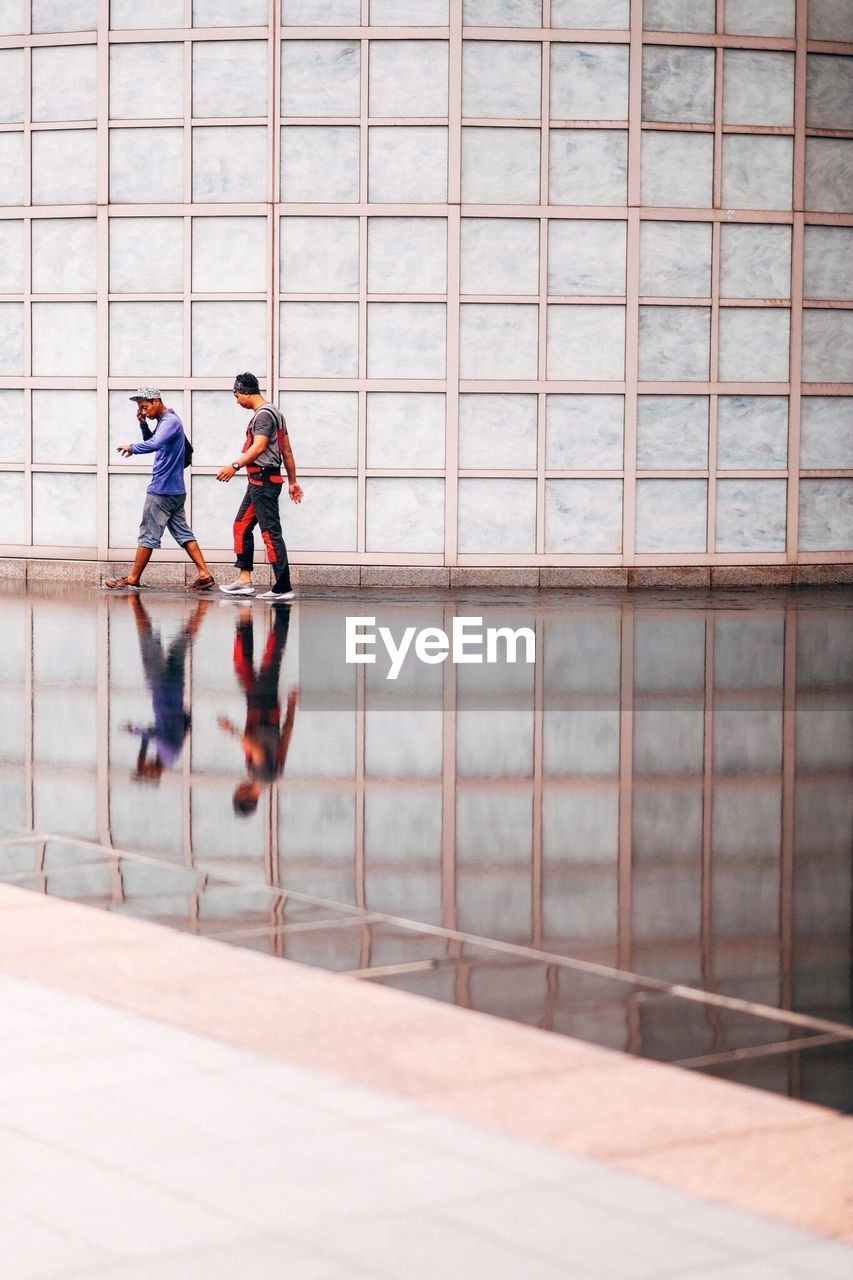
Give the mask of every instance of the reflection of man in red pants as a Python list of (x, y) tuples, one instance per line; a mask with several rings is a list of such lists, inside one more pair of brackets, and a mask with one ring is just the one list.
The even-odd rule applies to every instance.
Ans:
[(233, 799), (234, 811), (247, 816), (257, 808), (262, 783), (273, 783), (283, 772), (294, 725), (298, 694), (297, 687), (288, 692), (285, 720), (282, 724), (279, 696), (280, 667), (286, 644), (289, 624), (289, 608), (274, 610), (273, 625), (268, 635), (260, 668), (256, 673), (254, 663), (254, 631), (251, 609), (242, 609), (235, 636), (234, 651), (234, 670), (246, 695), (247, 707), (246, 723), (242, 734), (226, 716), (218, 719), (220, 728), (240, 739), (249, 777), (235, 787)]

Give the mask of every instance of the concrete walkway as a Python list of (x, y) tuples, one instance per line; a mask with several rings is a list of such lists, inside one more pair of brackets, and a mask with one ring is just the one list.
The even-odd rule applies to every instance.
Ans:
[[(851, 1275), (853, 1249), (790, 1224), (806, 1218), (839, 1236), (849, 1229), (842, 1200), (849, 1189), (850, 1122), (823, 1111), (404, 995), (7, 887), (0, 887), (0, 1243), (3, 1280), (74, 1276), (135, 1280), (447, 1280), (840, 1280)], [(741, 1177), (725, 1206), (624, 1170), (667, 1152), (730, 1150), (740, 1141), (746, 1168), (755, 1143), (788, 1163), (789, 1223), (748, 1211)], [(518, 1135), (541, 1124), (545, 1091), (550, 1092), (551, 1133), (540, 1143)], [(615, 1124), (624, 1135), (605, 1159), (577, 1153), (603, 1147)], [(709, 1183), (717, 1196), (721, 1162), (708, 1159)], [(507, 1115), (513, 1122), (496, 1121), (495, 1090)], [(782, 1186), (770, 1159), (764, 1182)]]

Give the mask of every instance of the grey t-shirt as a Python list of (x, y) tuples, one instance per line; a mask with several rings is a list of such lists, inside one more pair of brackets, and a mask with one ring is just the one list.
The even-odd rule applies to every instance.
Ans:
[[(278, 444), (278, 423), (276, 415), (271, 406), (265, 404), (258, 408), (249, 423), (249, 430), (253, 436), (260, 435), (268, 437), (269, 443), (263, 451), (254, 461), (255, 465), (266, 467), (281, 467), (282, 459)], [(282, 414), (280, 421), (282, 425), (283, 433), (286, 434), (286, 425)]]

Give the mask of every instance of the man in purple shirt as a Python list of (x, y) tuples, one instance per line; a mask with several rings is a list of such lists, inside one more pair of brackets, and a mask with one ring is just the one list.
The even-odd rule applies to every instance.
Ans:
[[(198, 591), (209, 590), (215, 585), (198, 543), (186, 521), (185, 508), (186, 491), (184, 477), (185, 455), (185, 437), (181, 421), (177, 414), (163, 404), (159, 389), (146, 385), (129, 398), (137, 403), (137, 416), (142, 428), (143, 442), (118, 446), (118, 452), (126, 457), (153, 452), (155, 456), (151, 482), (148, 487), (138, 538), (138, 547), (133, 565), (128, 575), (104, 580), (104, 586), (110, 589), (124, 588), (139, 589), (141, 577), (154, 549), (160, 547), (162, 534), (166, 527), (195, 564), (199, 575), (188, 589)], [(147, 419), (157, 419), (153, 432), (147, 425)]]

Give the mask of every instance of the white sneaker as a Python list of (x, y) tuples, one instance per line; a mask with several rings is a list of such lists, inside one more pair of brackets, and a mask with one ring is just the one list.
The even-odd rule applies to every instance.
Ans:
[(219, 589), (226, 594), (240, 596), (253, 596), (255, 593), (255, 588), (251, 582), (245, 582), (238, 579), (229, 584), (221, 585)]
[(293, 590), (286, 592), (278, 592), (271, 590), (260, 594), (257, 598), (261, 600), (267, 600), (273, 602), (287, 602), (291, 601), (295, 598), (295, 594)]

